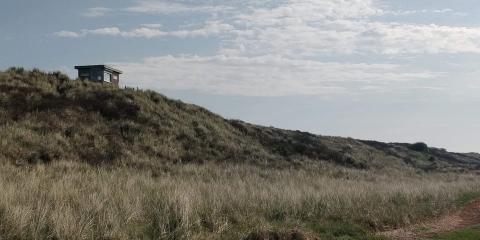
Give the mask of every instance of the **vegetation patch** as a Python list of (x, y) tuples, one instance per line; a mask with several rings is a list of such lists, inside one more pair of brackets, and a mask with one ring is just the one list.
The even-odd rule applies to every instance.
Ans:
[(467, 192), (461, 195), (460, 195), (456, 201), (456, 203), (459, 207), (463, 207), (463, 206), (467, 205), (473, 201), (476, 200), (480, 199), (480, 192)]
[(383, 238), (374, 235), (369, 231), (359, 225), (349, 222), (342, 221), (336, 220), (328, 220), (324, 222), (314, 223), (310, 224), (310, 228), (317, 233), (320, 237), (320, 239), (331, 240), (335, 240), (339, 239), (344, 240), (382, 240)]
[[(379, 239), (371, 235), (378, 229), (402, 226), (437, 216), (455, 207), (455, 200), (467, 191), (479, 191), (479, 180), (466, 175), (433, 174), (429, 175), (406, 175), (400, 172), (385, 173), (372, 171), (345, 169), (334, 165), (309, 167), (304, 169), (266, 169), (255, 165), (183, 164), (166, 165), (154, 173), (149, 169), (133, 169), (129, 167), (105, 168), (77, 162), (54, 161), (47, 165), (39, 164), (28, 167), (19, 167), (7, 163), (0, 166), (0, 236), (5, 239), (239, 239), (338, 239), (359, 239), (368, 240)], [(425, 198), (436, 204), (425, 205)]]
[(429, 152), (429, 148), (428, 145), (422, 142), (418, 142), (416, 143), (415, 143), (409, 146), (410, 149), (418, 152)]
[(309, 237), (303, 233), (297, 230), (283, 231), (271, 231), (266, 230), (262, 231), (258, 231), (250, 233), (244, 240), (317, 240), (317, 238), (313, 237)]
[(443, 234), (431, 238), (431, 240), (478, 240), (480, 235), (480, 227), (472, 227), (474, 228), (470, 228), (457, 231), (451, 233)]

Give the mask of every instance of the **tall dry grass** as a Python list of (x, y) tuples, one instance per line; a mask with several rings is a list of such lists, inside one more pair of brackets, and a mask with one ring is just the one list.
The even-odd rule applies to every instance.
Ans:
[(165, 166), (164, 171), (152, 172), (123, 168), (109, 169), (68, 162), (58, 162), (47, 165), (39, 165), (28, 168), (19, 168), (8, 164), (0, 165), (0, 239), (244, 239), (250, 232), (261, 229), (290, 228), (315, 233), (319, 225), (333, 221), (356, 224), (370, 230), (406, 224), (440, 214), (454, 207), (457, 200), (465, 194), (480, 191), (479, 179), (472, 175), (433, 174), (425, 175), (403, 172), (387, 173), (344, 169), (325, 166), (293, 170), (275, 170), (243, 165), (236, 166), (188, 165)]

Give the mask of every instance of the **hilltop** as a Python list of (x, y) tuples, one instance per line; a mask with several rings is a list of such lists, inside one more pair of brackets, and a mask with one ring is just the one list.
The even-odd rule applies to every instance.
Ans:
[(0, 73), (0, 127), (1, 146), (0, 158), (18, 165), (26, 165), (36, 163), (48, 163), (61, 160), (78, 161), (96, 165), (118, 165), (145, 168), (159, 167), (164, 163), (199, 163), (210, 162), (233, 163), (249, 163), (262, 166), (282, 167), (289, 166), (299, 166), (306, 163), (328, 162), (352, 168), (413, 168), (429, 171), (454, 171), (475, 170), (480, 168), (480, 155), (453, 153), (421, 144), (385, 143), (347, 138), (323, 136), (297, 131), (293, 131), (255, 125), (236, 120), (229, 120), (198, 106), (171, 99), (153, 91), (128, 89), (118, 89), (108, 85), (72, 80), (62, 73), (47, 73), (37, 70), (28, 71), (21, 68), (12, 68)]

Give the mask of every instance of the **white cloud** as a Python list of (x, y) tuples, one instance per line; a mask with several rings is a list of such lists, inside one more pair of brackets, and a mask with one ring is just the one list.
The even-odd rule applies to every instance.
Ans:
[(431, 9), (411, 10), (388, 10), (384, 11), (384, 15), (393, 15), (400, 16), (405, 15), (424, 14), (442, 14), (451, 13), (456, 15), (457, 14), (461, 14), (460, 12), (456, 12), (456, 11), (450, 8), (446, 8), (444, 9)]
[[(145, 24), (138, 28), (130, 30), (125, 30), (114, 27), (78, 31), (63, 31), (55, 33), (56, 36), (75, 38), (95, 35), (142, 38), (176, 37), (180, 38), (218, 36), (222, 42), (217, 51), (221, 54), (230, 54), (242, 56), (259, 56), (267, 54), (275, 54), (293, 58), (313, 57), (325, 54), (380, 54), (394, 56), (411, 54), (462, 53), (480, 53), (480, 28), (472, 28), (435, 25), (424, 25), (408, 23), (373, 20), (375, 16), (395, 15), (456, 13), (452, 8), (438, 9), (404, 10), (389, 9), (383, 1), (377, 0), (299, 0), (265, 1), (260, 4), (256, 1), (245, 1), (241, 3), (225, 1), (179, 1), (143, 0), (126, 10), (140, 14), (151, 13), (159, 14), (186, 13), (192, 14), (201, 12), (216, 13), (209, 17), (203, 17), (204, 25), (196, 28), (186, 28), (181, 26), (169, 31), (162, 30), (161, 24)], [(91, 8), (92, 16), (110, 10), (106, 8)]]
[(200, 5), (196, 4), (196, 5), (191, 4), (191, 5), (170, 1), (158, 1), (151, 0), (147, 1), (140, 1), (136, 3), (136, 5), (125, 9), (130, 12), (141, 13), (164, 14), (169, 14), (191, 12), (219, 12), (224, 11), (231, 8), (230, 7), (224, 6)]
[(389, 85), (397, 82), (412, 81), (430, 79), (438, 76), (438, 73), (410, 71), (401, 66), (388, 64), (363, 64), (328, 62), (323, 62), (307, 60), (296, 60), (275, 56), (249, 57), (235, 57), (219, 55), (210, 57), (188, 56), (182, 56), (178, 57), (168, 56), (149, 58), (142, 62), (124, 63), (112, 63), (125, 71), (126, 85), (157, 89), (187, 89), (219, 94), (227, 94), (257, 96), (308, 95), (320, 95), (345, 94), (358, 92), (358, 86), (371, 86), (377, 84)]
[(456, 12), (452, 9), (448, 8), (444, 9), (438, 9), (432, 11), (435, 13), (447, 13)]
[(54, 35), (59, 37), (68, 38), (77, 38), (82, 37), (81, 34), (75, 32), (69, 31), (61, 31), (59, 32), (55, 32)]
[(451, 54), (462, 53), (480, 53), (480, 28), (455, 27), (441, 26), (433, 24), (429, 25), (420, 25), (393, 23), (388, 24), (375, 22), (366, 25), (366, 31), (363, 31), (359, 41), (363, 41), (371, 42), (371, 46), (366, 47), (362, 42), (356, 47), (362, 50), (391, 55), (451, 53)]
[(448, 53), (452, 54), (463, 53), (480, 53), (480, 28), (454, 27), (435, 25), (419, 25), (409, 24), (337, 20), (333, 21), (325, 20), (317, 25), (313, 23), (307, 24), (300, 22), (283, 23), (282, 26), (265, 28), (253, 27), (236, 31), (236, 37), (220, 51), (224, 53), (243, 55), (251, 55), (276, 54), (295, 58), (309, 56), (317, 56), (323, 54), (369, 54), (373, 53), (387, 55), (429, 54)]
[[(307, 56), (317, 56), (323, 54), (372, 54), (397, 55), (414, 54), (459, 53), (480, 53), (480, 28), (443, 26), (434, 24), (426, 25), (396, 22), (386, 22), (374, 21), (372, 17), (393, 14), (407, 14), (407, 12), (397, 12), (381, 7), (378, 1), (368, 0), (288, 0), (282, 4), (269, 8), (257, 8), (234, 17), (235, 34), (221, 50), (222, 53), (245, 55), (277, 54), (295, 58), (301, 58)], [(438, 10), (420, 10), (426, 13), (446, 13), (453, 12), (452, 8)]]
[(163, 27), (163, 24), (158, 23), (154, 23), (152, 24), (143, 24), (140, 26), (147, 28), (149, 28), (158, 29)]
[[(149, 58), (141, 62), (119, 63), (115, 64), (126, 72), (127, 85), (149, 88), (192, 89), (211, 93), (259, 96), (353, 94), (394, 91), (400, 89), (408, 91), (405, 87), (412, 89), (441, 90), (433, 80), (438, 77), (443, 77), (443, 73), (421, 70), (414, 70), (410, 67), (392, 64), (374, 64), (354, 63), (357, 58), (352, 57), (352, 63), (322, 62), (325, 56), (365, 56), (385, 55), (389, 57), (444, 53), (480, 53), (480, 28), (417, 24), (386, 21), (376, 16), (407, 14), (450, 14), (455, 11), (451, 9), (405, 11), (389, 9), (378, 0), (293, 0), (271, 1), (267, 4), (259, 5), (258, 1), (233, 3), (229, 7), (208, 5), (203, 0), (197, 3), (187, 2), (142, 1), (127, 10), (140, 14), (216, 13), (208, 16), (201, 14), (202, 24), (197, 25), (178, 25), (171, 30), (165, 30), (161, 23), (147, 23), (133, 29), (124, 29), (113, 27), (80, 30), (76, 32), (66, 31), (56, 32), (55, 36), (75, 38), (93, 36), (104, 36), (130, 38), (156, 38), (175, 37), (179, 38), (218, 37), (221, 43), (211, 57), (185, 56), (168, 56)], [(409, 85), (404, 81), (418, 81)]]
[(112, 11), (112, 9), (103, 7), (95, 7), (93, 8), (89, 8), (85, 13), (84, 11), (83, 16), (88, 17), (100, 17), (104, 16)]
[(324, 0), (320, 1), (314, 0), (290, 0), (282, 4), (272, 8), (257, 8), (250, 12), (239, 16), (238, 20), (257, 26), (275, 26), (279, 24), (295, 22), (304, 22), (302, 23), (321, 21), (327, 19), (360, 19), (382, 14), (384, 11), (376, 6), (374, 0)]
[(217, 21), (208, 21), (202, 27), (194, 29), (186, 29), (171, 31), (164, 31), (160, 29), (161, 25), (155, 25), (149, 24), (142, 27), (126, 31), (122, 30), (117, 27), (110, 27), (94, 29), (84, 29), (79, 32), (63, 31), (54, 33), (55, 36), (69, 38), (75, 38), (84, 37), (92, 35), (103, 36), (115, 36), (131, 38), (141, 38), (172, 37), (187, 38), (192, 37), (208, 37), (213, 35), (217, 35), (234, 30), (233, 26)]
[(66, 38), (79, 38), (84, 37), (88, 35), (95, 35), (114, 36), (121, 35), (122, 33), (119, 28), (115, 27), (108, 27), (106, 28), (102, 28), (90, 30), (82, 30), (79, 32), (64, 31), (56, 32), (53, 34), (56, 36)]
[(83, 36), (90, 34), (94, 35), (98, 35), (115, 36), (122, 35), (123, 33), (119, 28), (115, 27), (105, 27), (107, 28), (102, 28), (91, 30), (85, 30), (79, 35), (85, 35)]

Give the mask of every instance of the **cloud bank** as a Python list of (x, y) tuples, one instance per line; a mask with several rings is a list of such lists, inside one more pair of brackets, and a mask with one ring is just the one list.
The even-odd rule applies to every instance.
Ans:
[[(128, 7), (115, 10), (130, 17), (157, 16), (163, 19), (180, 19), (176, 25), (165, 27), (162, 21), (140, 24), (135, 28), (127, 29), (116, 26), (109, 26), (73, 31), (66, 30), (55, 32), (55, 36), (65, 38), (105, 37), (135, 39), (139, 37), (154, 40), (165, 38), (211, 38), (219, 42), (215, 51), (208, 56), (200, 57), (192, 55), (181, 56), (177, 54), (147, 58), (140, 61), (115, 64), (127, 72), (128, 83), (151, 88), (193, 89), (212, 93), (262, 96), (269, 95), (273, 96), (303, 94), (350, 94), (377, 91), (393, 91), (406, 88), (399, 83), (406, 82), (431, 82), (444, 74), (427, 69), (421, 70), (405, 64), (382, 64), (387, 59), (404, 59), (437, 54), (480, 54), (480, 27), (447, 26), (440, 24), (423, 24), (402, 20), (402, 16), (425, 14), (446, 15), (461, 15), (452, 8), (434, 9), (393, 9), (383, 0), (267, 0), (263, 1), (203, 0), (175, 0), (171, 1), (153, 0), (141, 0)], [(110, 9), (90, 8), (90, 17), (99, 17), (106, 14), (114, 14)], [(443, 90), (435, 85), (421, 85), (409, 84), (409, 89)], [(323, 59), (353, 59), (348, 62), (339, 60), (329, 61)], [(357, 59), (368, 59), (369, 65)], [(375, 65), (375, 59), (382, 59)], [(187, 22), (193, 18), (196, 22)]]
[[(192, 29), (181, 26), (176, 30), (164, 32), (159, 25), (153, 27), (145, 24), (135, 29), (126, 30), (113, 26), (75, 31), (64, 30), (54, 33), (55, 37), (76, 38), (94, 36), (149, 38), (178, 37), (197, 37), (216, 36), (222, 39), (223, 43), (219, 51), (223, 54), (257, 55), (266, 54), (276, 54), (293, 57), (312, 56), (323, 54), (377, 54), (390, 55), (456, 53), (480, 53), (480, 28), (468, 27), (445, 26), (434, 24), (417, 24), (374, 20), (375, 17), (389, 15), (428, 14), (446, 14), (457, 13), (452, 9), (393, 10), (376, 0), (288, 0), (286, 1), (267, 1), (261, 6), (250, 1), (240, 4), (227, 1), (221, 4), (209, 5), (207, 1), (197, 1), (193, 3), (173, 1), (139, 1), (133, 6), (123, 10), (139, 14), (157, 14), (161, 15), (207, 13), (211, 14), (204, 21), (203, 26), (197, 29)], [(87, 10), (86, 16), (101, 16), (111, 11), (111, 9), (98, 7)]]
[(366, 64), (327, 62), (323, 62), (308, 60), (296, 60), (275, 56), (247, 57), (236, 57), (221, 55), (208, 57), (192, 56), (167, 56), (148, 58), (142, 62), (124, 63), (111, 63), (125, 71), (126, 84), (140, 87), (158, 89), (188, 89), (219, 94), (257, 96), (313, 95), (351, 94), (357, 91), (361, 85), (367, 85), (376, 89), (362, 89), (362, 91), (372, 90), (378, 91), (395, 82), (400, 83), (434, 78), (439, 74), (426, 71), (410, 71), (401, 66), (389, 64)]

